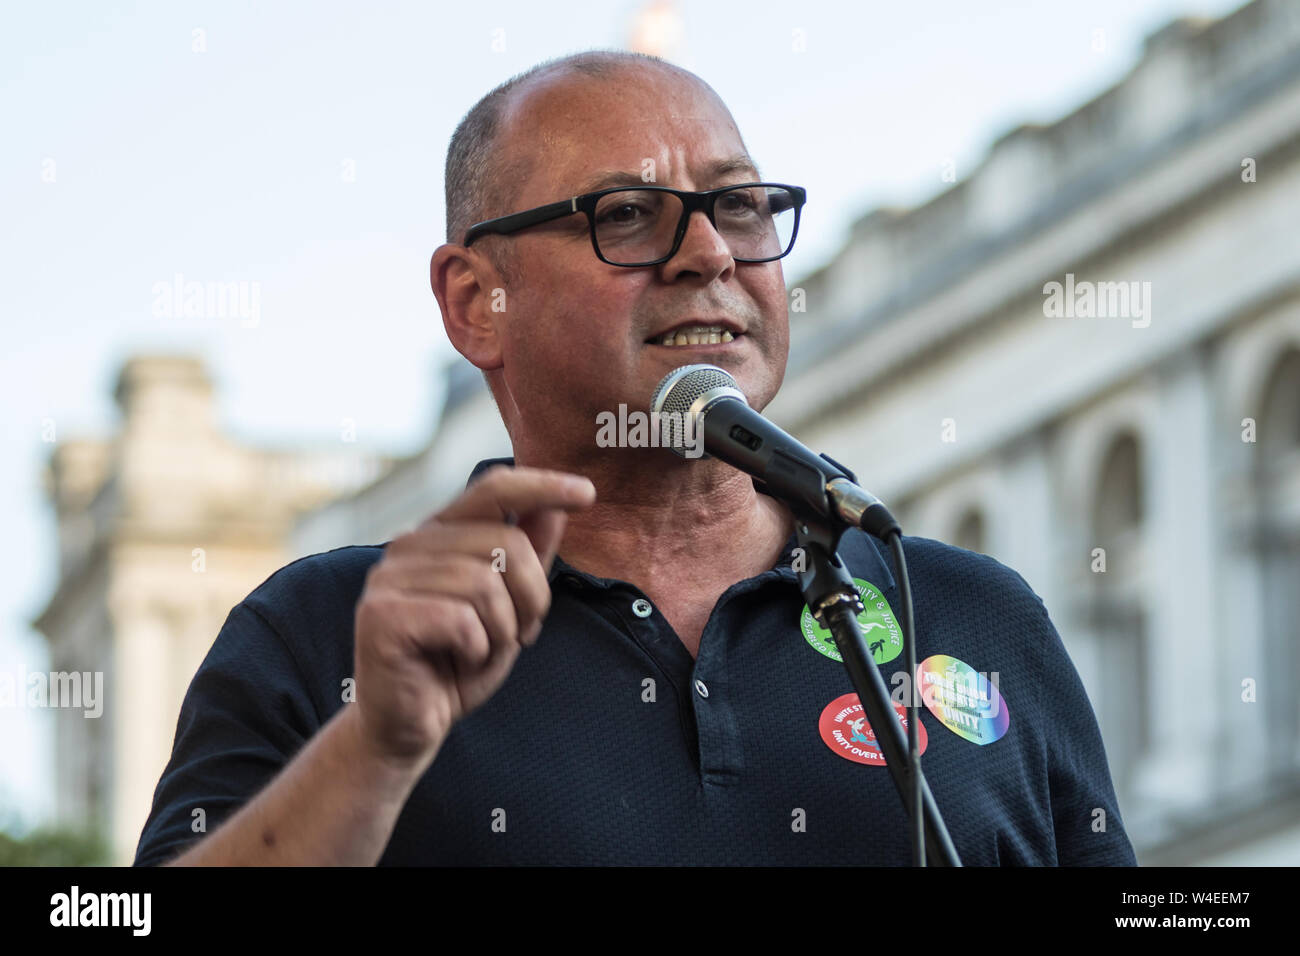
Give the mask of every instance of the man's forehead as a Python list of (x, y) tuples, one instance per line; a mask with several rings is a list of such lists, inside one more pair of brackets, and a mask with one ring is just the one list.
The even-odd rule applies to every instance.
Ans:
[(538, 78), (514, 97), (507, 112), (502, 147), (514, 153), (512, 163), (521, 161), (528, 180), (575, 194), (612, 186), (651, 183), (684, 172), (696, 181), (758, 175), (729, 112), (713, 90), (697, 78), (656, 66), (631, 66), (600, 77), (569, 73)]
[[(760, 178), (756, 167), (749, 155), (738, 154), (722, 159), (709, 160), (690, 170), (693, 179), (699, 180), (707, 186), (726, 178), (739, 176), (755, 179)], [(575, 194), (592, 192), (609, 187), (625, 185), (629, 186), (646, 185), (648, 181), (643, 170), (631, 170), (620, 168), (603, 168), (586, 174), (574, 187)]]
[(710, 117), (716, 109), (726, 110), (715, 91), (705, 82), (690, 72), (659, 62), (612, 63), (595, 73), (562, 64), (531, 77), (515, 88), (510, 98), (511, 109), (530, 111), (540, 105), (586, 101), (599, 102), (607, 108), (622, 101), (637, 100), (660, 103), (671, 102), (678, 110)]

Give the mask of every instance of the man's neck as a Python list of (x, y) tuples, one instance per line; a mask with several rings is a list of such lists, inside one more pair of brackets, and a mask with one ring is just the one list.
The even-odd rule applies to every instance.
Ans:
[(773, 565), (793, 529), (791, 514), (780, 502), (757, 492), (750, 477), (718, 460), (679, 460), (663, 449), (639, 449), (584, 457), (580, 464), (559, 458), (515, 457), (518, 465), (579, 472), (593, 481), (598, 495), (592, 508), (570, 515), (559, 553), (566, 563), (596, 576), (630, 581), (644, 588), (653, 581), (713, 583), (725, 577), (734, 582)]

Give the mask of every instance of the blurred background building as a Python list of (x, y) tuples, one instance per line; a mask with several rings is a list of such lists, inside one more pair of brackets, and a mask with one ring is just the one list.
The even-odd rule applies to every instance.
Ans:
[[(809, 302), (784, 387), (769, 411), (809, 444), (859, 468), (908, 529), (989, 554), (1020, 571), (1044, 600), (1094, 701), (1127, 826), (1145, 864), (1300, 863), (1300, 725), (1294, 678), (1300, 659), (1300, 135), (1300, 21), (1283, 4), (1254, 3), (1219, 21), (1178, 20), (1150, 37), (1142, 60), (1124, 82), (1049, 126), (1017, 128), (1002, 138), (971, 177), (918, 209), (875, 211), (861, 220), (851, 243), (825, 268), (801, 281)], [(1135, 283), (1149, 292), (1148, 314), (1054, 317), (1047, 294), (1050, 284)]]
[[(910, 531), (992, 555), (1020, 572), (1046, 603), (1097, 709), (1126, 824), (1144, 864), (1298, 864), (1300, 853), (1300, 568), (1300, 21), (1290, 4), (1258, 0), (1219, 20), (1177, 20), (1150, 37), (1141, 61), (1120, 84), (1048, 125), (1019, 127), (1001, 138), (977, 169), (919, 208), (871, 210), (831, 261), (811, 276), (790, 276), (792, 349), (786, 383), (768, 414), (814, 447), (852, 465)], [(183, 358), (142, 358), (126, 365), (118, 392), (126, 426), (112, 442), (60, 444), (51, 459), (49, 488), (61, 523), (62, 581), (38, 625), (49, 638), (53, 668), (76, 647), (80, 670), (94, 657), (120, 682), (110, 718), (92, 734), (81, 720), (59, 727), (60, 815), (96, 814), (110, 824), (119, 858), (128, 861), (170, 744), (183, 689), (231, 606), (288, 559), (348, 544), (380, 543), (411, 527), (460, 490), (477, 460), (510, 453), (505, 433), (478, 372), (459, 359), (448, 367), (442, 417), (423, 451), (397, 461), (333, 456), (336, 463), (231, 446), (212, 423), (202, 366)], [(1133, 292), (1117, 311), (1058, 317), (1050, 307), (1049, 283)], [(205, 588), (177, 587), (197, 547), (206, 553)], [(643, 26), (657, 37), (673, 33), (661, 23)]]
[(152, 802), (153, 791), (170, 754), (181, 703), (192, 677), (230, 611), (255, 586), (293, 557), (289, 537), (294, 518), (355, 486), (367, 483), (389, 466), (387, 460), (333, 449), (319, 452), (245, 448), (226, 438), (214, 422), (212, 385), (200, 361), (188, 356), (140, 356), (125, 363), (115, 393), (124, 425), (112, 439), (65, 441), (54, 448), (46, 475), (46, 489), (58, 515), (60, 563), (59, 586), (35, 624), (48, 639), (50, 671), (103, 671), (111, 689), (102, 717), (86, 720), (79, 709), (55, 709), (56, 819), (70, 827), (95, 829), (105, 835), (116, 862), (129, 863)]

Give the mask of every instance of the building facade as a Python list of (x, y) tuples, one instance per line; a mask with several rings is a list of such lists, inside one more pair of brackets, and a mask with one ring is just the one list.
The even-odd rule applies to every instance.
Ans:
[(214, 414), (211, 383), (199, 359), (183, 356), (140, 356), (125, 363), (115, 390), (123, 425), (112, 439), (65, 441), (55, 446), (46, 471), (46, 489), (56, 511), (59, 533), (59, 578), (56, 591), (34, 624), (47, 640), (51, 672), (103, 673), (103, 712), (95, 718), (74, 707), (54, 709), (54, 822), (75, 829), (92, 828), (106, 835), (115, 863), (129, 863), (152, 802), (153, 791), (170, 754), (182, 700), (190, 681), (232, 607), (293, 555), (286, 546), (296, 516), (372, 479), (391, 463), (342, 450), (308, 451), (253, 449), (237, 445), (219, 430)]
[(869, 214), (834, 261), (800, 284), (807, 299), (786, 383), (769, 412), (814, 447), (853, 465), (875, 493), (894, 504), (905, 529), (988, 553), (1021, 572), (1046, 603), (1097, 709), (1123, 813), (1144, 863), (1300, 863), (1300, 733), (1294, 677), (1300, 654), (1300, 170), (1300, 7), (1259, 0), (1218, 21), (1179, 20), (1149, 38), (1143, 59), (1122, 83), (1050, 126), (1018, 128), (1001, 139), (973, 175), (919, 209)]

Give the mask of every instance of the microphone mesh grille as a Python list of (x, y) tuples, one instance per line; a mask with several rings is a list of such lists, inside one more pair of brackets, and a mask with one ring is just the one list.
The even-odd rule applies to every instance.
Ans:
[(713, 389), (721, 387), (738, 388), (737, 382), (730, 374), (719, 368), (711, 366), (703, 366), (686, 373), (673, 384), (664, 397), (660, 411), (674, 413), (683, 420), (689, 409), (700, 396)]

